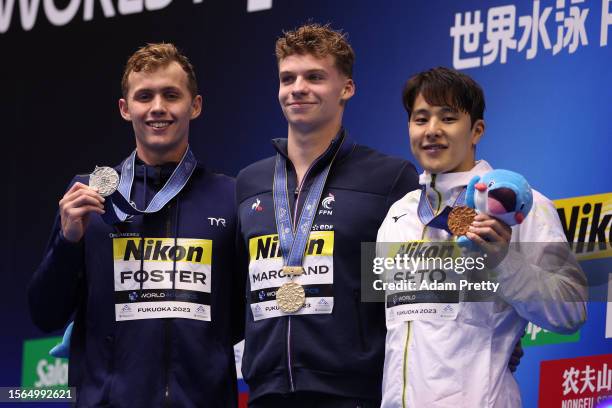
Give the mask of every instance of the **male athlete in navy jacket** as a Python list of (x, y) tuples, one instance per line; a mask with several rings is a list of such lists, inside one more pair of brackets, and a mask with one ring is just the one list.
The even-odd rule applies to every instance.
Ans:
[(159, 192), (172, 185), (171, 176), (188, 165), (190, 176), (178, 185), (179, 191), (159, 210), (113, 225), (106, 224), (102, 217), (112, 211), (98, 191), (88, 186), (88, 176), (76, 176), (61, 201), (59, 211), (43, 261), (33, 276), (29, 290), (29, 302), (34, 322), (43, 330), (58, 330), (73, 317), (75, 322), (71, 340), (69, 384), (77, 389), (77, 406), (148, 407), (174, 406), (187, 407), (230, 407), (238, 405), (233, 343), (242, 336), (242, 281), (234, 278), (235, 213), (234, 180), (212, 173), (195, 161), (188, 147), (189, 122), (201, 114), (202, 98), (198, 95), (193, 66), (172, 44), (150, 44), (136, 52), (128, 62), (122, 82), (123, 97), (119, 102), (121, 115), (133, 124), (137, 154), (116, 168), (124, 178), (133, 173), (127, 195), (141, 210), (162, 196)]
[[(353, 142), (341, 124), (345, 105), (355, 92), (352, 71), (354, 53), (343, 35), (323, 26), (311, 24), (286, 33), (276, 43), (279, 72), (279, 102), (288, 123), (288, 138), (273, 140), (277, 156), (257, 162), (243, 170), (237, 177), (237, 194), (242, 252), (248, 265), (247, 311), (244, 355), (242, 369), (250, 390), (250, 407), (378, 407), (380, 403), (385, 334), (383, 303), (362, 303), (360, 289), (360, 243), (375, 241), (377, 230), (391, 204), (419, 185), (413, 165), (404, 160), (387, 156)], [(287, 213), (291, 213), (293, 231), (306, 237), (305, 254), (298, 277), (288, 276), (278, 231), (291, 230), (282, 226)], [(290, 304), (297, 299), (299, 308), (291, 313), (277, 301), (283, 301), (282, 288), (294, 288), (298, 296), (284, 298)], [(310, 200), (308, 193), (318, 185), (331, 164), (321, 196)], [(316, 211), (314, 220), (309, 226), (297, 222), (305, 206), (305, 212)], [(286, 183), (274, 184), (274, 180), (286, 177)], [(284, 195), (288, 204), (281, 208)], [(305, 298), (299, 298), (300, 287)]]

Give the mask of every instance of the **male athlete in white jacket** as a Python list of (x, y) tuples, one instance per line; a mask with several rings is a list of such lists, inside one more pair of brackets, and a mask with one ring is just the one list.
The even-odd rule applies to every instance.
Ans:
[[(528, 321), (555, 332), (570, 333), (578, 329), (586, 318), (586, 278), (571, 253), (554, 207), (550, 200), (534, 190), (533, 208), (522, 224), (510, 228), (503, 222), (484, 214), (477, 215), (466, 234), (486, 255), (487, 267), (496, 274), (497, 291), (488, 287), (490, 298), (486, 301), (467, 302), (452, 296), (443, 304), (402, 302), (406, 297), (387, 298), (387, 331), (382, 407), (521, 407), (521, 401), (518, 386), (508, 367), (510, 356)], [(445, 207), (453, 207), (461, 193), (474, 175), (482, 175), (493, 168), (485, 161), (475, 161), (475, 147), (484, 132), (484, 96), (482, 90), (470, 77), (449, 69), (437, 68), (415, 75), (406, 83), (403, 101), (408, 112), (411, 150), (425, 172), (419, 177), (425, 196), (422, 203), (431, 207), (433, 216), (443, 213)], [(378, 233), (378, 242), (453, 241), (454, 237), (445, 229), (419, 215), (420, 189), (409, 193), (392, 206)], [(387, 246), (379, 244), (377, 256), (392, 256), (387, 253)]]

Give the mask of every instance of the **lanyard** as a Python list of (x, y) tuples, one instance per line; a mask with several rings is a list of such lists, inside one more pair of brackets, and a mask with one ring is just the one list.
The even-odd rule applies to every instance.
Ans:
[(155, 195), (144, 210), (137, 208), (136, 204), (130, 200), (132, 187), (134, 178), (136, 150), (122, 163), (121, 178), (116, 192), (111, 195), (105, 202), (105, 208), (106, 212), (103, 216), (104, 221), (108, 224), (114, 224), (126, 221), (131, 216), (155, 213), (161, 209), (179, 193), (184, 187), (188, 181), (196, 167), (197, 161), (189, 147), (188, 147), (180, 162), (170, 177), (161, 189)]
[(277, 230), (279, 237), (280, 246), (285, 266), (296, 267), (301, 271), (306, 246), (326, 180), (330, 171), (335, 155), (323, 171), (319, 173), (313, 182), (303, 206), (294, 232), (293, 227), (288, 197), (287, 176), (287, 163), (284, 156), (278, 153), (276, 157), (273, 190), (273, 195)]
[(418, 205), (418, 216), (423, 225), (445, 230), (452, 235), (448, 227), (448, 216), (454, 207), (465, 205), (466, 188), (464, 188), (457, 197), (452, 205), (453, 206), (447, 206), (436, 216), (430, 202), (426, 195), (426, 186), (423, 185)]

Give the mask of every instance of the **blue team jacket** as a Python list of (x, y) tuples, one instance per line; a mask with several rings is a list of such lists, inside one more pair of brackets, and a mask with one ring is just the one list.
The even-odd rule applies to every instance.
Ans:
[[(255, 263), (262, 262), (278, 267), (279, 253), (275, 254), (276, 230), (272, 190), (275, 157), (262, 160), (242, 170), (237, 177), (237, 192), (239, 224), (239, 248), (244, 270), (250, 265), (251, 271), (247, 274), (245, 348), (241, 370), (249, 386), (252, 401), (265, 394), (311, 391), (358, 398), (380, 399), (384, 356), (385, 330), (384, 304), (380, 303), (362, 303), (360, 289), (360, 242), (376, 242), (377, 231), (391, 205), (409, 191), (418, 188), (418, 178), (414, 166), (405, 160), (389, 157), (367, 147), (352, 143), (342, 132), (313, 164), (306, 176), (297, 206), (300, 211), (313, 179), (337, 153), (323, 192), (312, 228), (326, 241), (325, 254), (333, 253), (333, 283), (316, 287), (312, 296), (334, 297), (332, 313), (274, 317), (255, 320), (255, 316), (274, 309), (274, 293), (277, 288), (258, 289), (266, 279), (276, 278), (278, 271)], [(296, 175), (293, 167), (288, 164), (288, 186), (290, 206), (293, 214), (297, 195)], [(273, 144), (277, 151), (287, 158), (287, 139), (275, 139)], [(307, 289), (307, 306), (312, 307), (308, 300), (312, 290)], [(306, 251), (317, 247), (309, 244)]]
[[(70, 350), (69, 383), (77, 388), (77, 406), (148, 407), (172, 406), (191, 407), (231, 407), (237, 405), (236, 377), (233, 344), (242, 337), (243, 319), (243, 281), (235, 276), (235, 184), (233, 179), (208, 171), (200, 163), (185, 187), (165, 208), (154, 214), (138, 217), (114, 227), (106, 225), (98, 215), (92, 213), (84, 238), (76, 245), (62, 238), (58, 215), (44, 257), (32, 278), (28, 291), (31, 314), (36, 325), (46, 331), (62, 329), (72, 317), (75, 321)], [(135, 278), (134, 271), (129, 271), (121, 278), (117, 270), (122, 254), (117, 254), (117, 239), (124, 239), (132, 247), (129, 257), (140, 258), (143, 270), (148, 270), (150, 278), (175, 275), (175, 279), (190, 280), (189, 272), (175, 271), (151, 273), (156, 264), (143, 261), (177, 259), (187, 256), (181, 248), (173, 250), (171, 246), (174, 239), (194, 239), (196, 243), (207, 242), (213, 246), (210, 252), (210, 293), (198, 300), (210, 305), (211, 321), (204, 321), (181, 318), (162, 318), (116, 321), (115, 303), (143, 301), (147, 296), (163, 296), (185, 301), (191, 295), (173, 289), (162, 291), (135, 290), (127, 293), (115, 290), (116, 279)], [(133, 200), (142, 208), (164, 184), (176, 165), (148, 166), (139, 161), (132, 190)], [(140, 254), (135, 246), (139, 237), (145, 238), (146, 245)], [(71, 184), (77, 181), (87, 184), (88, 176), (76, 176)], [(200, 253), (191, 251), (196, 260), (203, 262)]]

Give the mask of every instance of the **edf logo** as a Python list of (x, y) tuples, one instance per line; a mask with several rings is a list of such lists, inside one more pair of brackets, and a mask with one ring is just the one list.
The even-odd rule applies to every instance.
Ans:
[(210, 223), (211, 226), (217, 226), (221, 225), (224, 227), (226, 227), (226, 221), (224, 218), (220, 218), (208, 217), (208, 219)]

